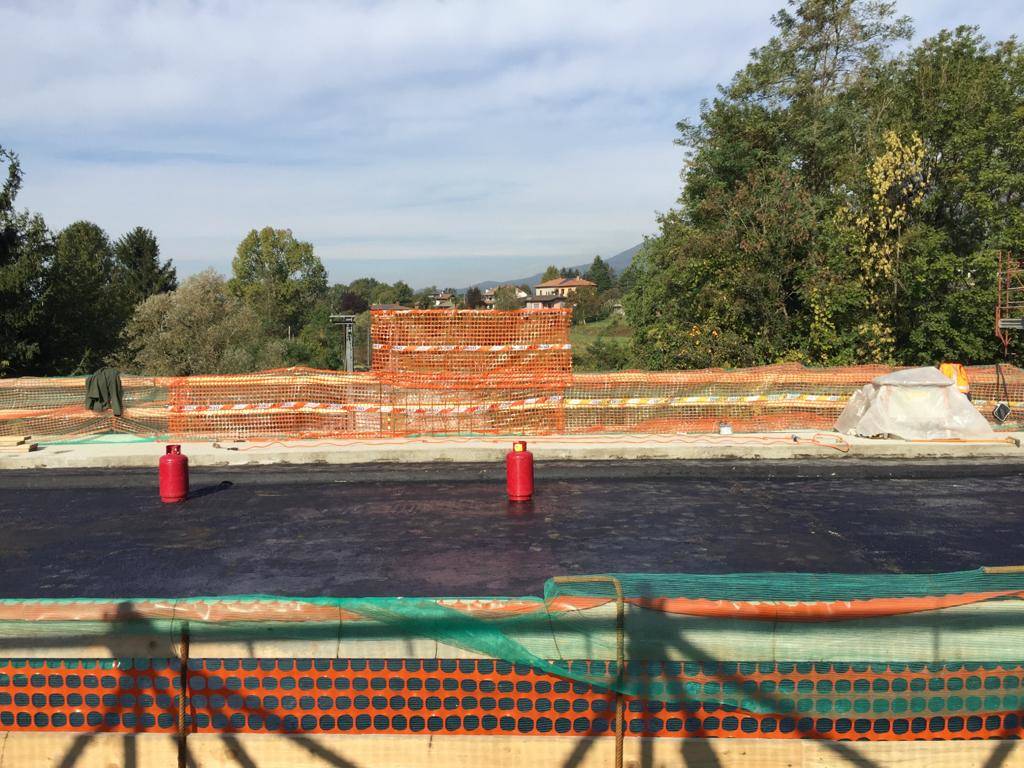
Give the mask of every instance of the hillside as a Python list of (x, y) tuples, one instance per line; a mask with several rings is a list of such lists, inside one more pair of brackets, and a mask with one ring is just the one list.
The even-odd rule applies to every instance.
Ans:
[[(468, 287), (477, 287), (481, 289), (486, 289), (501, 285), (509, 284), (520, 285), (524, 284), (532, 286), (541, 283), (542, 271), (527, 277), (511, 279), (483, 281)], [(632, 262), (635, 255), (642, 247), (641, 243), (619, 253), (606, 260), (616, 274), (621, 274)], [(572, 265), (569, 269), (576, 269), (583, 273), (590, 267), (590, 261), (584, 264)]]

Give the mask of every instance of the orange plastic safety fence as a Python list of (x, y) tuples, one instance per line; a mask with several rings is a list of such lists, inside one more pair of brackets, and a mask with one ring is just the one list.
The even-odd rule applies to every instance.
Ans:
[(372, 371), (383, 381), (400, 387), (430, 389), (477, 389), (527, 387), (550, 388), (568, 386), (572, 373), (572, 353), (568, 335), (572, 310), (566, 309), (505, 311), (450, 310), (374, 311), (371, 329), (373, 346)]
[(168, 433), (168, 388), (165, 380), (140, 376), (123, 376), (122, 383), (126, 410), (122, 417), (115, 417), (109, 410), (97, 414), (84, 406), (86, 377), (30, 378), (0, 379), (0, 435), (77, 436), (111, 433), (154, 435)]
[[(198, 439), (388, 438), (433, 435), (584, 435), (603, 432), (652, 434), (716, 432), (724, 421), (737, 433), (806, 429), (829, 430), (855, 390), (891, 369), (878, 365), (812, 369), (795, 363), (733, 370), (572, 374), (568, 335), (570, 310), (509, 311), (416, 310), (373, 312), (374, 369), (367, 373), (347, 373), (298, 367), (247, 374), (162, 378), (127, 376), (122, 378), (127, 410), (122, 418), (84, 408), (84, 377), (0, 379), (0, 435), (73, 436), (113, 432)], [(1024, 420), (1024, 370), (1012, 366), (967, 368), (975, 405), (988, 419), (996, 402), (1006, 401), (1011, 409), (1008, 425)]]
[(376, 377), (365, 373), (350, 374), (304, 368), (290, 368), (250, 374), (169, 378), (168, 433), (177, 437), (242, 440), (269, 436), (304, 437), (329, 436), (380, 436), (387, 426), (383, 416), (386, 399), (385, 388)]
[(830, 429), (854, 392), (875, 377), (892, 370), (884, 366), (808, 369), (796, 363), (735, 370), (712, 369), (670, 372), (633, 372), (576, 375), (565, 399), (567, 431), (573, 433), (613, 431), (624, 432), (714, 432), (724, 422), (740, 433), (792, 429)]

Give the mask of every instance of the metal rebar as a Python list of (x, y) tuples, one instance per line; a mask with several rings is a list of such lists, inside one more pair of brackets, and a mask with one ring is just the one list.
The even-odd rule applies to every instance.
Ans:
[(183, 622), (179, 652), (180, 669), (179, 674), (179, 683), (178, 720), (177, 724), (178, 734), (178, 768), (187, 768), (187, 740), (188, 730), (186, 722), (186, 717), (188, 686), (188, 671), (190, 640), (188, 622)]

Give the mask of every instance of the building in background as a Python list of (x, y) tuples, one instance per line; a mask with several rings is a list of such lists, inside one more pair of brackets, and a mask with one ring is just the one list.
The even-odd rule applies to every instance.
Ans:
[(579, 277), (574, 277), (570, 278), (559, 278), (543, 282), (534, 287), (534, 298), (544, 297), (559, 296), (566, 298), (570, 297), (575, 291), (581, 288), (597, 288), (596, 283)]
[[(495, 295), (498, 289), (504, 286), (497, 286), (483, 290), (482, 292), (483, 308), (488, 309), (495, 309)], [(515, 295), (518, 300), (523, 300), (529, 298), (529, 293), (516, 286), (512, 286), (515, 290)]]
[(457, 304), (455, 294), (449, 291), (442, 291), (430, 295), (430, 299), (432, 303), (432, 308), (450, 309), (455, 308)]
[(538, 296), (534, 295), (528, 299), (525, 306), (526, 309), (539, 309), (564, 308), (570, 305), (571, 299), (564, 296), (555, 295), (547, 296)]

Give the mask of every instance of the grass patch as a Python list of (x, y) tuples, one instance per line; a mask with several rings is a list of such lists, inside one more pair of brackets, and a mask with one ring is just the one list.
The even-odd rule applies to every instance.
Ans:
[(591, 322), (586, 324), (578, 324), (571, 327), (569, 333), (569, 339), (573, 346), (583, 351), (599, 338), (615, 343), (626, 343), (632, 334), (632, 329), (623, 317), (611, 317), (603, 320)]
[(623, 317), (612, 317), (604, 320), (572, 326), (569, 333), (569, 339), (573, 346), (573, 361), (575, 369), (581, 371), (597, 371), (620, 370), (631, 366), (629, 350), (632, 329)]

